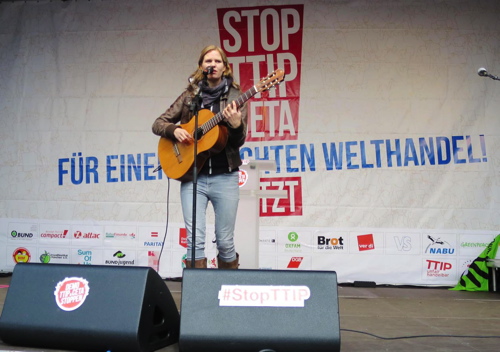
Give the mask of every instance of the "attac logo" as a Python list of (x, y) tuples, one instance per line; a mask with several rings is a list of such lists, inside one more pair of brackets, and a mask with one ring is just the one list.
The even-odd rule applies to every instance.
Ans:
[(100, 233), (94, 233), (90, 232), (86, 233), (82, 233), (81, 231), (75, 231), (74, 236), (75, 239), (82, 239), (80, 238), (89, 239), (99, 239), (100, 237)]
[(31, 258), (31, 254), (30, 253), (26, 248), (22, 247), (15, 249), (13, 253), (13, 259), (15, 263), (26, 263), (30, 262)]
[(303, 257), (292, 257), (287, 267), (287, 268), (291, 269), (295, 269), (299, 268), (300, 265), (303, 259)]
[(367, 234), (365, 235), (361, 235), (357, 236), (358, 243), (358, 247), (359, 251), (361, 251), (374, 250), (375, 248), (373, 236), (373, 234)]
[(83, 278), (71, 277), (65, 279), (57, 284), (54, 293), (55, 299), (58, 306), (61, 310), (68, 311), (73, 311), (77, 309), (82, 306), (86, 299), (89, 293), (89, 285), (88, 281)]

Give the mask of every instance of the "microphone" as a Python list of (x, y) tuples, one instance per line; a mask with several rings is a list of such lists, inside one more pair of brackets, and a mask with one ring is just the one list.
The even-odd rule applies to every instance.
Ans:
[(478, 71), (478, 75), (482, 77), (484, 77), (488, 76), (488, 73), (486, 69), (484, 68), (479, 68)]
[(206, 76), (213, 73), (215, 67), (214, 66), (210, 66), (206, 68), (203, 72), (204, 75)]
[(482, 77), (488, 77), (494, 80), (500, 80), (500, 78), (487, 72), (488, 71), (484, 68), (479, 68), (478, 71), (478, 75)]

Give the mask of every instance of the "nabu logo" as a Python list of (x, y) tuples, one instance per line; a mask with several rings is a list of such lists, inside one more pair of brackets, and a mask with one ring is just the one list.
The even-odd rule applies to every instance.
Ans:
[(432, 242), (426, 247), (425, 253), (434, 254), (446, 255), (450, 255), (455, 254), (455, 249), (453, 248), (452, 247), (450, 243), (444, 240), (441, 240), (441, 238), (434, 238), (428, 234), (427, 238)]

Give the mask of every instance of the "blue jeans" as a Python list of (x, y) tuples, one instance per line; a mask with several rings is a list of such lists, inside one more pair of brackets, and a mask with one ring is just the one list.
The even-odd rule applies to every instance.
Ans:
[[(201, 259), (205, 257), (206, 226), (206, 211), (209, 200), (214, 208), (215, 218), (215, 232), (218, 254), (221, 260), (225, 262), (229, 262), (236, 259), (236, 253), (234, 245), (234, 233), (237, 211), (239, 200), (239, 172), (233, 172), (231, 173), (212, 175), (199, 175), (197, 185), (196, 230), (195, 259)], [(188, 246), (187, 259), (191, 261), (192, 243), (192, 233), (193, 195), (193, 182), (183, 182), (181, 185), (181, 200), (184, 220), (188, 236), (187, 240)]]

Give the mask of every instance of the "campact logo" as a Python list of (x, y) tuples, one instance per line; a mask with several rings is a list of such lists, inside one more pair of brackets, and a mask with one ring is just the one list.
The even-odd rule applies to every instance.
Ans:
[(64, 230), (62, 231), (49, 231), (41, 233), (40, 236), (41, 238), (60, 239), (65, 239), (69, 231), (68, 230)]

